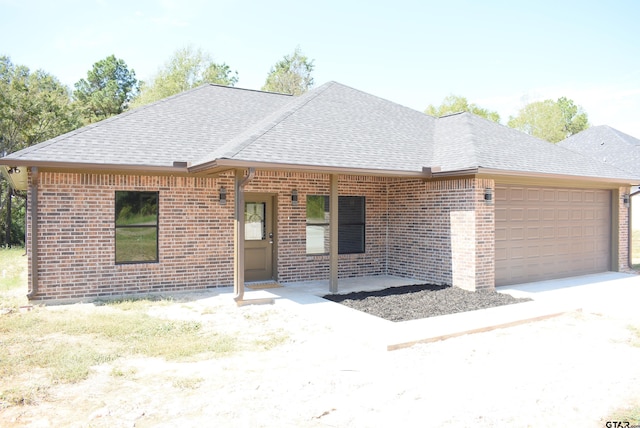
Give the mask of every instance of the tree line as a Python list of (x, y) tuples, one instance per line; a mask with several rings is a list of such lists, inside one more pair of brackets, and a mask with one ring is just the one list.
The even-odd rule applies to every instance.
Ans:
[[(84, 78), (75, 83), (73, 89), (68, 88), (54, 76), (42, 70), (30, 71), (26, 66), (13, 64), (8, 56), (0, 56), (0, 157), (6, 155), (89, 124), (103, 120), (132, 108), (142, 106), (179, 93), (206, 83), (234, 86), (238, 81), (238, 73), (225, 63), (216, 63), (208, 53), (189, 46), (177, 50), (149, 82), (138, 81), (134, 69), (129, 68), (125, 61), (112, 55), (95, 63)], [(272, 66), (261, 90), (299, 95), (310, 89), (314, 83), (312, 76), (314, 63), (297, 47), (292, 54), (286, 55)], [(13, 190), (4, 178), (0, 179), (0, 246), (23, 245), (26, 204), (26, 193)]]
[[(71, 90), (54, 76), (42, 70), (32, 72), (26, 66), (13, 64), (8, 56), (0, 56), (0, 155), (6, 155), (89, 124), (103, 120), (132, 108), (143, 106), (206, 83), (235, 86), (239, 79), (238, 72), (225, 63), (215, 62), (208, 52), (188, 46), (177, 50), (148, 82), (138, 80), (134, 70), (123, 60), (112, 55), (95, 63), (84, 78), (75, 83)], [(548, 100), (526, 104), (515, 117), (510, 117), (506, 125), (554, 143), (589, 127), (586, 113), (571, 100), (563, 97), (556, 101)], [(313, 87), (314, 60), (310, 59), (297, 46), (293, 52), (284, 56), (270, 68), (261, 90), (296, 95), (301, 95)], [(3, 176), (0, 184), (0, 246), (23, 245), (26, 205), (26, 194), (12, 190)], [(467, 111), (495, 122), (501, 122), (498, 113), (469, 103), (465, 97), (451, 95), (438, 106), (429, 105), (424, 113), (437, 117), (456, 112)]]

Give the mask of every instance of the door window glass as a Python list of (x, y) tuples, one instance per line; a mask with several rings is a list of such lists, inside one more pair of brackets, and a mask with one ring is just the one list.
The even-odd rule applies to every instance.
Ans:
[(266, 228), (265, 216), (266, 206), (265, 202), (247, 202), (245, 205), (245, 240), (264, 240), (266, 236), (265, 234)]

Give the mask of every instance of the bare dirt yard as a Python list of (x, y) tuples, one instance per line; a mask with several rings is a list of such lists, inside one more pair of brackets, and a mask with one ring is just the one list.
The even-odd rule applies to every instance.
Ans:
[[(541, 321), (390, 351), (373, 346), (369, 339), (377, 332), (354, 329), (309, 313), (309, 307), (279, 298), (271, 305), (235, 306), (229, 288), (216, 291), (176, 295), (172, 302), (150, 302), (142, 309), (150, 316), (168, 320), (197, 321), (203, 330), (233, 339), (235, 345), (221, 354), (169, 360), (141, 355), (125, 356), (92, 366), (86, 379), (75, 382), (54, 382), (44, 370), (21, 373), (12, 382), (41, 386), (28, 404), (0, 402), (0, 426), (5, 427), (419, 427), (430, 426), (603, 427), (615, 409), (640, 404), (640, 317), (630, 311), (599, 313), (590, 311), (574, 312)], [(91, 313), (115, 309), (91, 303), (38, 308), (45, 315), (68, 310), (79, 324)], [(77, 342), (98, 343), (88, 334), (78, 337)], [(0, 315), (0, 333), (7, 317), (19, 314)], [(1, 384), (5, 390), (18, 386)], [(49, 334), (46, 340), (55, 340), (55, 334)]]

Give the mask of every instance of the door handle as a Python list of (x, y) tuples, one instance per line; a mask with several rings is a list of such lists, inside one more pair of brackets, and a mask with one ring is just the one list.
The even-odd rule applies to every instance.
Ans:
[(273, 234), (271, 231), (269, 234), (269, 241), (270, 239), (269, 243), (272, 244), (273, 244)]

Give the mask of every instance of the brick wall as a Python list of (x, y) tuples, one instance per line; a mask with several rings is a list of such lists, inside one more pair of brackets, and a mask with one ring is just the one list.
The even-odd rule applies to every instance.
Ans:
[[(330, 175), (324, 174), (257, 171), (255, 177), (245, 188), (246, 192), (277, 193), (277, 229), (277, 263), (278, 281), (285, 282), (326, 279), (329, 277), (329, 255), (306, 255), (306, 195), (329, 195)], [(378, 177), (347, 176), (341, 175), (339, 179), (339, 195), (344, 196), (364, 196), (366, 201), (365, 254), (343, 254), (339, 256), (339, 274), (340, 278), (385, 274), (386, 270), (387, 179)], [(298, 192), (299, 201), (297, 207), (291, 204), (291, 193), (295, 188)]]
[[(38, 194), (39, 204), (38, 229), (39, 249), (38, 293), (33, 300), (84, 299), (138, 293), (200, 289), (233, 285), (233, 175), (224, 174), (217, 178), (170, 177), (58, 173), (40, 172)], [(329, 175), (258, 171), (254, 179), (246, 186), (245, 191), (277, 194), (277, 280), (285, 282), (327, 278), (329, 273), (329, 257), (325, 255), (306, 255), (306, 194), (329, 195)], [(115, 191), (160, 191), (159, 214), (159, 263), (115, 264), (115, 239), (114, 216)], [(381, 178), (341, 176), (339, 182), (340, 195), (366, 196), (366, 254), (339, 255), (340, 277), (375, 275), (386, 273), (387, 181)], [(222, 186), (227, 189), (227, 204), (222, 207), (219, 202), (219, 190)], [(291, 205), (291, 192), (294, 188), (300, 193), (298, 206)]]
[(493, 205), (486, 203), (483, 198), (485, 187), (493, 187), (492, 180), (470, 179), (459, 179), (425, 182), (419, 181), (396, 180), (389, 184), (389, 274), (410, 277), (438, 284), (450, 284), (466, 289), (493, 288), (494, 240)]
[[(165, 177), (86, 174), (65, 174), (41, 172), (39, 176), (38, 205), (38, 233), (39, 249), (38, 293), (34, 300), (91, 298), (124, 294), (198, 289), (209, 287), (233, 285), (233, 203), (221, 207), (218, 200), (218, 188), (223, 185), (231, 189), (234, 183), (228, 178)], [(116, 190), (143, 191), (159, 191), (159, 263), (115, 264), (114, 194)]]
[[(57, 173), (41, 172), (39, 176), (39, 285), (36, 300), (91, 298), (136, 293), (201, 289), (233, 285), (233, 176), (225, 173), (216, 178)], [(339, 274), (340, 278), (388, 274), (469, 289), (492, 288), (494, 284), (494, 204), (483, 201), (484, 189), (495, 187), (492, 180), (474, 178), (430, 181), (344, 175), (339, 177), (339, 195), (366, 197), (366, 253), (339, 255)], [(306, 195), (329, 195), (329, 176), (324, 174), (259, 171), (246, 188), (247, 192), (276, 194), (277, 281), (285, 282), (324, 279), (329, 277), (329, 255), (306, 255)], [(159, 236), (159, 262), (115, 265), (114, 194), (119, 190), (160, 191)], [(619, 197), (616, 206), (620, 226), (617, 235), (617, 270), (629, 271), (629, 247), (628, 210)], [(222, 207), (219, 202), (220, 187), (227, 188), (227, 204)], [(295, 207), (291, 202), (291, 191), (298, 190), (299, 203)], [(622, 186), (617, 192), (620, 196), (629, 190)]]
[(614, 210), (617, 206), (619, 220), (618, 241), (618, 258), (617, 263), (618, 271), (623, 272), (634, 272), (631, 268), (629, 261), (630, 253), (629, 255), (630, 235), (629, 237), (630, 228), (629, 207), (625, 206), (622, 195), (627, 195), (631, 192), (629, 187), (622, 187), (618, 189), (618, 203), (614, 205)]

